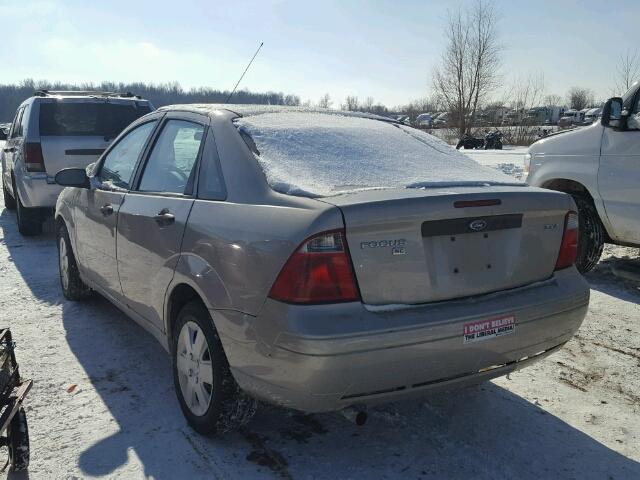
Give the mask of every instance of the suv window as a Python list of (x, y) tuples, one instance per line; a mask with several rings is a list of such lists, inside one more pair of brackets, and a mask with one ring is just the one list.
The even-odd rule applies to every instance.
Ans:
[(21, 129), (21, 124), (22, 114), (24, 110), (24, 107), (18, 110), (14, 119), (11, 129), (10, 138), (14, 138), (22, 136)]
[(139, 157), (148, 139), (156, 126), (157, 121), (155, 120), (141, 125), (126, 134), (109, 152), (104, 160), (100, 172), (97, 177), (100, 181), (108, 186), (116, 187), (124, 189), (129, 189), (132, 176)]
[(127, 126), (135, 120), (151, 111), (149, 105), (138, 105), (132, 102), (127, 104), (83, 102), (56, 102), (52, 103), (40, 103), (40, 136), (94, 136), (115, 137)]
[(20, 136), (24, 136), (27, 132), (27, 124), (29, 116), (29, 112), (30, 108), (29, 106), (25, 106), (22, 112), (22, 114), (20, 122)]
[(184, 194), (193, 174), (196, 161), (202, 142), (204, 131), (204, 125), (182, 120), (167, 120), (153, 148), (148, 160), (138, 188), (140, 191)]

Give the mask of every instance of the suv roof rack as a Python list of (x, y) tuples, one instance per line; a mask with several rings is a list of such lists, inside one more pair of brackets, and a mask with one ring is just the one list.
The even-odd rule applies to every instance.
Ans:
[(117, 92), (83, 90), (51, 90), (41, 89), (34, 92), (34, 96), (41, 97), (53, 96), (57, 95), (80, 96), (112, 97), (134, 98), (139, 99), (143, 98), (130, 92), (121, 93)]

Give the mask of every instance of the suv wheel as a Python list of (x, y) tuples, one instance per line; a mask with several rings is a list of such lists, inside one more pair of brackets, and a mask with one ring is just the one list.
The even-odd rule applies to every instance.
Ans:
[(42, 232), (42, 225), (43, 221), (40, 212), (36, 209), (23, 207), (20, 197), (14, 182), (14, 191), (16, 206), (18, 229), (21, 234), (25, 236), (29, 236), (40, 235)]
[(603, 250), (605, 238), (604, 229), (597, 212), (594, 206), (590, 200), (582, 196), (574, 195), (573, 197), (578, 208), (579, 220), (579, 227), (578, 250), (576, 262), (576, 267), (581, 273), (585, 273), (593, 269), (600, 259)]
[(179, 402), (184, 415), (193, 429), (202, 434), (224, 433), (248, 422), (256, 411), (257, 402), (242, 392), (232, 375), (218, 335), (214, 327), (212, 319), (207, 309), (199, 302), (190, 302), (180, 310), (175, 324), (172, 347), (172, 359), (174, 383)]
[(57, 239), (59, 263), (59, 272), (60, 282), (64, 296), (69, 300), (76, 301), (87, 297), (90, 292), (89, 287), (84, 283), (80, 277), (76, 261), (71, 246), (67, 229), (63, 222), (58, 226)]
[(11, 211), (16, 209), (16, 203), (15, 198), (11, 196), (11, 194), (7, 191), (5, 183), (4, 184), (4, 180), (2, 186), (3, 191), (4, 203), (6, 209)]

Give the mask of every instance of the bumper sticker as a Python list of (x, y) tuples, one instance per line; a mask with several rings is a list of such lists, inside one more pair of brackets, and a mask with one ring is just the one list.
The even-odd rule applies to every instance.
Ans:
[(466, 344), (489, 339), (513, 333), (515, 329), (515, 316), (511, 315), (490, 319), (477, 321), (465, 324), (463, 327), (463, 343)]

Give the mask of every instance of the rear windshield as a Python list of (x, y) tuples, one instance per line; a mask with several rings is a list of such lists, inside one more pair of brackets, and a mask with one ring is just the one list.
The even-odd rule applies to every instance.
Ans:
[(127, 126), (135, 120), (151, 111), (148, 105), (104, 103), (76, 102), (57, 102), (55, 103), (41, 103), (40, 108), (40, 135), (45, 136), (96, 136), (115, 137)]
[(517, 184), (514, 179), (496, 170), (481, 166), (434, 136), (410, 127), (379, 120), (334, 114), (299, 112), (282, 112), (248, 116), (234, 120), (241, 135), (258, 160), (272, 189), (287, 194), (313, 197), (334, 195), (353, 191), (384, 188), (425, 188), (449, 185)]

